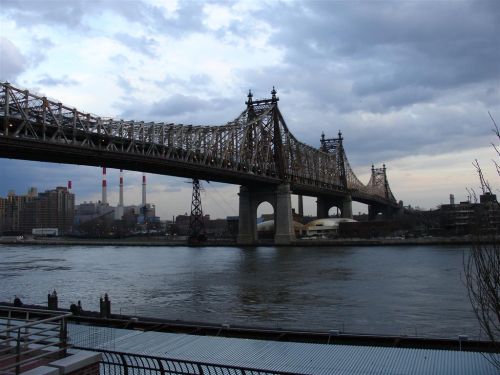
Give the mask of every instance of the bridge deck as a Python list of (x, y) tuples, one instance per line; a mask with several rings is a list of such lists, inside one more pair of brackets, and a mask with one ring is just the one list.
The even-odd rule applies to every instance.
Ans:
[(297, 140), (289, 130), (278, 107), (275, 91), (272, 98), (253, 102), (250, 95), (245, 109), (236, 119), (221, 126), (197, 126), (166, 123), (151, 123), (106, 119), (78, 111), (46, 98), (14, 87), (4, 82), (0, 87), (0, 157), (110, 167), (244, 185), (266, 185), (289, 184), (293, 193), (316, 196), (343, 197), (350, 195), (353, 199), (361, 202), (396, 207), (396, 202), (388, 185), (385, 169), (372, 169), (372, 177), (367, 185), (362, 184), (351, 169), (342, 146), (343, 137), (331, 140), (323, 140), (323, 149), (314, 148)]

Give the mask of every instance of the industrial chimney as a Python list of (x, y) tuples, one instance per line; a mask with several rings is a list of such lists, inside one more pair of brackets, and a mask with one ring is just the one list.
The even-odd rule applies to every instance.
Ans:
[(102, 204), (106, 204), (107, 202), (107, 193), (106, 174), (106, 167), (102, 167), (102, 198), (101, 202)]
[(146, 177), (145, 173), (143, 173), (142, 180), (142, 206), (145, 207), (146, 205)]
[(119, 188), (119, 207), (123, 207), (123, 171), (124, 170), (120, 169), (120, 173)]
[(119, 186), (119, 200), (118, 205), (114, 211), (114, 216), (115, 220), (122, 220), (124, 215), (124, 208), (123, 187), (123, 171), (124, 170), (120, 169)]

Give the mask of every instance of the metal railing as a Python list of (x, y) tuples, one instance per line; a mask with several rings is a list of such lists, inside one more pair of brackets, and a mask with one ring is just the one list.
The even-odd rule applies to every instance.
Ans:
[(102, 357), (100, 365), (100, 375), (205, 375), (209, 374), (240, 375), (300, 375), (296, 373), (276, 371), (252, 368), (191, 361), (128, 353), (98, 349), (82, 348), (74, 347), (78, 349), (94, 351), (101, 353)]
[(67, 345), (67, 319), (72, 313), (62, 313), (57, 311), (21, 308), (17, 307), (0, 307), (0, 375), (18, 374), (39, 364), (44, 364), (48, 361), (66, 356)]

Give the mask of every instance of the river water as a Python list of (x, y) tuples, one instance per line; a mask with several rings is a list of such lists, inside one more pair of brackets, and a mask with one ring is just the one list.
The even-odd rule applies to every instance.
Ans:
[(389, 334), (455, 338), (460, 334), (479, 337), (479, 329), (468, 300), (462, 279), (463, 257), (468, 251), (467, 247), (447, 246), (307, 247), (263, 247), (251, 248), (223, 247), (191, 248), (187, 247), (39, 246), (20, 246), (0, 245), (0, 301), (12, 301), (17, 294), (24, 303), (46, 305), (47, 294), (55, 289), (58, 293), (60, 307), (67, 307), (80, 299), (85, 310), (98, 310), (99, 297), (108, 292), (112, 302), (112, 312), (164, 318), (217, 323), (238, 324), (274, 328), (317, 329), (324, 330), (337, 329), (353, 333)]

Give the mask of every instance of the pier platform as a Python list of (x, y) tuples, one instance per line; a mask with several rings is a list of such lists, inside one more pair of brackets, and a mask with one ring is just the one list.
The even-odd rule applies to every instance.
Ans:
[(440, 374), (460, 375), (473, 374), (499, 374), (488, 358), (500, 359), (499, 354), (445, 350), (326, 344), (290, 342), (207, 336), (89, 326), (71, 323), (68, 328), (70, 342), (79, 349), (102, 352), (104, 360), (115, 366), (119, 364), (125, 354), (125, 363), (142, 363), (145, 371), (150, 367), (158, 368), (156, 364), (164, 362), (163, 366), (179, 366), (183, 364), (188, 368), (190, 364), (195, 368), (204, 366), (233, 369), (224, 373), (242, 374), (241, 369), (264, 374), (304, 374), (319, 375), (352, 374)]

